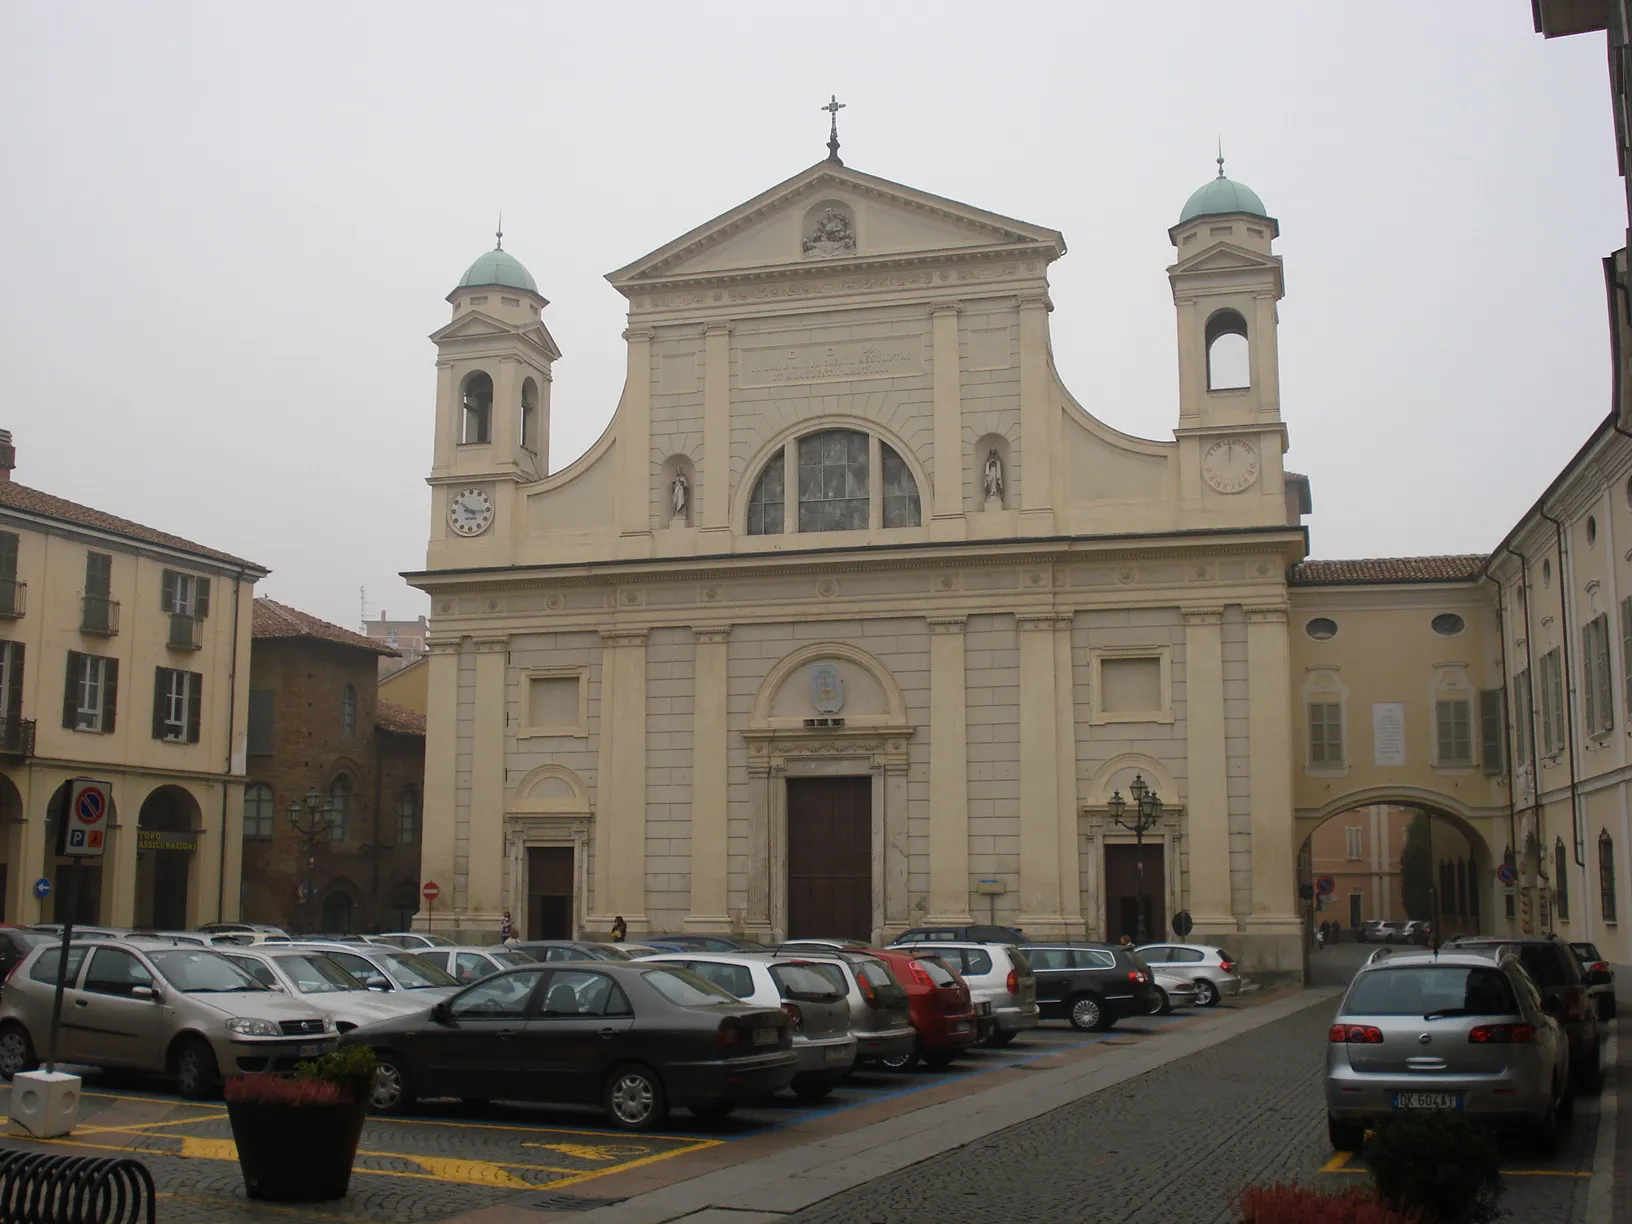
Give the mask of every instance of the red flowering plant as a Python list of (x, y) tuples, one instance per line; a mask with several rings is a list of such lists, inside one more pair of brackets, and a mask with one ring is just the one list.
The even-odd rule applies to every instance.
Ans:
[(251, 1073), (229, 1079), (225, 1085), (225, 1099), (228, 1104), (270, 1105), (301, 1107), (327, 1106), (350, 1102), (353, 1098), (350, 1092), (339, 1083), (315, 1078), (298, 1078), (262, 1073)]
[(1355, 1186), (1340, 1194), (1324, 1193), (1294, 1184), (1279, 1184), (1246, 1188), (1238, 1197), (1236, 1207), (1240, 1224), (1421, 1224), (1424, 1216), (1417, 1210), (1402, 1212), (1384, 1203), (1373, 1190)]

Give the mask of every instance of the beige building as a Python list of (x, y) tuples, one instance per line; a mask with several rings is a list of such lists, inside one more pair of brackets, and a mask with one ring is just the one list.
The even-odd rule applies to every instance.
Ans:
[[(102, 859), (88, 861), (76, 908), (78, 921), (175, 928), (237, 915), (250, 641), (250, 603), (262, 566), (15, 483), (11, 438), (0, 440), (0, 688), (6, 699), (0, 726), (0, 909), (6, 922), (27, 923), (64, 918), (65, 866), (56, 846), (71, 779), (87, 776), (111, 783), (110, 836)], [(33, 885), (41, 877), (55, 886), (48, 900), (37, 900)]]

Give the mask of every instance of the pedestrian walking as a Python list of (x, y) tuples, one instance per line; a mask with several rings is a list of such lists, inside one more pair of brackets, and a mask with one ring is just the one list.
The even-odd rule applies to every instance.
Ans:
[(517, 945), (517, 935), (510, 910), (504, 910), (501, 922), (501, 943), (508, 947)]
[(620, 943), (627, 939), (627, 925), (625, 919), (619, 915), (614, 918), (610, 935), (611, 942)]

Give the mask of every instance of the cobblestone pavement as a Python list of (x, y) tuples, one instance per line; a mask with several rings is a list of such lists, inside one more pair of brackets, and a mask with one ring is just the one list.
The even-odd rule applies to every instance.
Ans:
[[(1359, 1161), (1335, 1159), (1327, 1141), (1322, 1091), (1326, 1035), (1334, 1008), (1314, 1007), (1035, 1119), (787, 1216), (789, 1224), (978, 1224), (1014, 1219), (1131, 1224), (1227, 1224), (1232, 1197), (1245, 1185), (1284, 1180), (1336, 1187), (1364, 1180)], [(1597, 1116), (1597, 1102), (1580, 1102), (1565, 1150), (1556, 1159), (1537, 1161), (1517, 1146), (1507, 1154), (1507, 1181), (1506, 1218), (1528, 1224), (1573, 1224), (1584, 1219)]]

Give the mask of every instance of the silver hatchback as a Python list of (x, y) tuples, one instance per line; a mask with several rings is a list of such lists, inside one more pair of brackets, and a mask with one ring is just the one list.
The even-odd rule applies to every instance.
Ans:
[(1568, 1086), (1568, 1042), (1564, 1032), (1519, 962), (1509, 954), (1497, 959), (1464, 954), (1402, 954), (1368, 963), (1354, 978), (1329, 1031), (1325, 1089), (1330, 1140), (1335, 1150), (1352, 1152), (1360, 1147), (1366, 1122), (1405, 1109), (1452, 1109), (1498, 1122), (1524, 1125), (1544, 1147), (1555, 1140)]
[(992, 1022), (984, 1044), (995, 1047), (1009, 1044), (1023, 1031), (1037, 1028), (1040, 1022), (1040, 1012), (1036, 997), (1036, 980), (1025, 954), (1014, 945), (938, 941), (892, 944), (891, 949), (937, 955), (961, 975), (967, 984), (978, 1014), (982, 1003), (987, 1004)]

